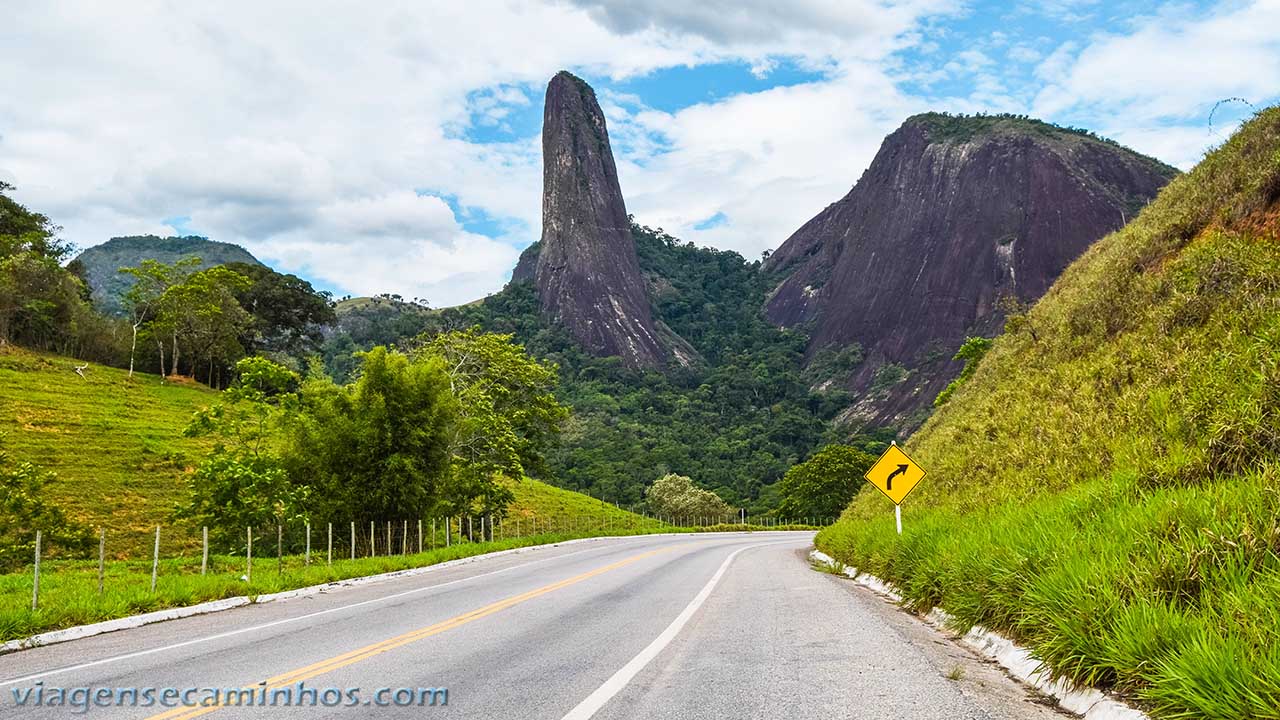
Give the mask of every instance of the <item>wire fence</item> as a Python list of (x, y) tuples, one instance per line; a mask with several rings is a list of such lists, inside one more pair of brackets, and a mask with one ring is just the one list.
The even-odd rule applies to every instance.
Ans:
[[(381, 558), (402, 558), (404, 566), (414, 566), (413, 556), (456, 548), (459, 556), (485, 551), (479, 544), (508, 545), (537, 544), (539, 537), (591, 536), (739, 528), (756, 530), (808, 528), (831, 523), (831, 518), (804, 518), (790, 520), (739, 513), (720, 516), (676, 516), (614, 513), (495, 517), (487, 515), (331, 522), (299, 522), (245, 527), (242, 531), (225, 527), (157, 526), (149, 539), (149, 573), (145, 572), (133, 542), (134, 552), (114, 553), (108, 532), (100, 529), (96, 540), (96, 591), (100, 596), (109, 589), (108, 574), (112, 583), (129, 583), (135, 592), (143, 581), (152, 595), (164, 578), (236, 574), (250, 586), (265, 573), (279, 577), (317, 567), (349, 566), (353, 562)], [(59, 558), (55, 568), (48, 568), (44, 533), (36, 531), (32, 564), (25, 572), (31, 576), (31, 611), (41, 608), (41, 574), (73, 570), (83, 582), (87, 561)], [(418, 564), (430, 564), (441, 559), (423, 557)]]

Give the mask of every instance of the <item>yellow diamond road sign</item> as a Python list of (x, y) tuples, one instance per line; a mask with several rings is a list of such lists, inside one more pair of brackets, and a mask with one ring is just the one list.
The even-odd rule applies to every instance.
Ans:
[(866, 473), (864, 477), (896, 504), (901, 504), (903, 500), (925, 476), (925, 471), (901, 450), (895, 443), (889, 447)]

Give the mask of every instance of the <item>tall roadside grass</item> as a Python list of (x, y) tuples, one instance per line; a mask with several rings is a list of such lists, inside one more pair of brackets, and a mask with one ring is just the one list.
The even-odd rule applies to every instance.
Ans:
[(896, 536), (890, 510), (876, 493), (860, 493), (838, 524), (819, 533), (817, 545), (840, 561), (897, 583), (909, 602), (923, 609), (940, 604), (965, 624), (982, 624), (1027, 643), (1055, 674), (1125, 693), (1162, 718), (1280, 718), (1280, 439), (1280, 108), (1263, 111), (1191, 172), (1177, 179), (1130, 225), (1093, 245), (1026, 316), (1014, 317), (973, 376), (910, 441), (908, 450), (930, 473), (904, 507), (904, 535)]
[(1056, 674), (1091, 685), (1108, 687), (1148, 706), (1161, 718), (1280, 718), (1280, 541), (1280, 498), (1277, 470), (1273, 467), (1222, 482), (1193, 487), (1142, 488), (1132, 476), (1118, 475), (971, 516), (940, 508), (904, 511), (904, 533), (899, 541), (891, 514), (877, 520), (839, 523), (819, 533), (817, 545), (833, 556), (898, 585), (908, 602), (920, 610), (942, 605), (964, 627), (981, 624), (1027, 643)]

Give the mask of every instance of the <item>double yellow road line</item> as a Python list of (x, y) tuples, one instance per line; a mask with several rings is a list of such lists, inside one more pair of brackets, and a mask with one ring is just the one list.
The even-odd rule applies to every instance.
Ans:
[[(641, 553), (581, 574), (517, 595), (499, 601), (426, 627), (415, 630), (269, 678), (264, 685), (244, 686), (244, 690), (267, 691), (292, 685), (359, 662), (389, 651), (445, 632), (527, 601), (645, 559), (684, 546), (678, 545)], [(227, 705), (216, 704), (205, 706), (176, 708), (150, 717), (146, 720), (186, 720), (213, 712)]]

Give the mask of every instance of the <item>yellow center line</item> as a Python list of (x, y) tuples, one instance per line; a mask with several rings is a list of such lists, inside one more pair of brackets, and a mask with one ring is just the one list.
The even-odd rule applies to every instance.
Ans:
[[(245, 686), (242, 690), (267, 691), (305, 681), (403, 646), (450, 630), (532, 599), (578, 583), (658, 554), (674, 550), (687, 544), (681, 544), (642, 553), (530, 591), (507, 598), (429, 626), (418, 629), (269, 678), (264, 684)], [(226, 706), (220, 703), (205, 706), (176, 708), (151, 716), (146, 720), (186, 720), (210, 713)]]

